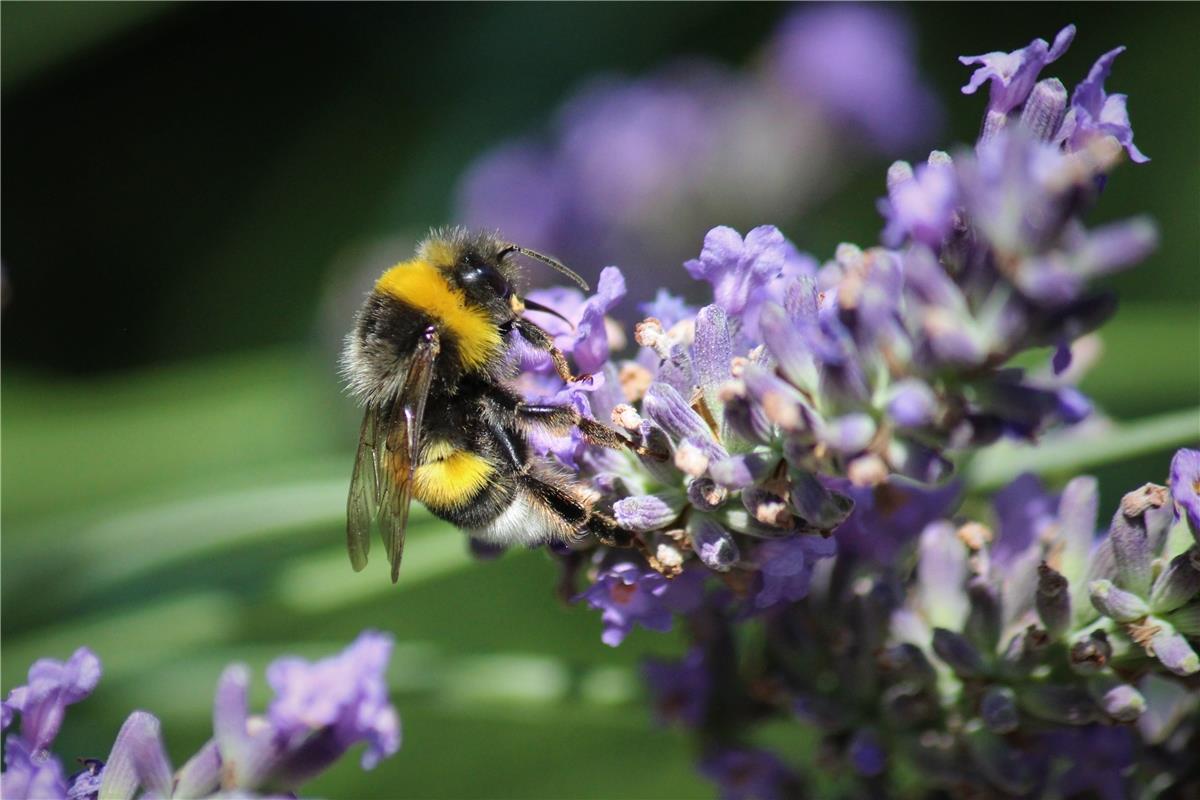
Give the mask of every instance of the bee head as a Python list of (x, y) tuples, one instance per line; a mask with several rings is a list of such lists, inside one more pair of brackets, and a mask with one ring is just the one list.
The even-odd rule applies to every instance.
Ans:
[(521, 314), (526, 307), (517, 289), (521, 278), (521, 270), (515, 259), (518, 254), (543, 263), (565, 275), (587, 290), (587, 283), (571, 270), (552, 258), (485, 233), (472, 233), (460, 228), (436, 233), (422, 243), (418, 255), (441, 271), (452, 285), (461, 290), (469, 300), (501, 317)]

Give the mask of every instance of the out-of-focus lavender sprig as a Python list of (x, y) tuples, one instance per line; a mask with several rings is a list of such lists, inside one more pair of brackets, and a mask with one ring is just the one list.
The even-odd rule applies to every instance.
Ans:
[(200, 798), (214, 796), (255, 797), (264, 792), (292, 792), (328, 768), (358, 742), (367, 742), (361, 765), (368, 770), (400, 748), (400, 719), (388, 700), (384, 674), (393, 644), (389, 636), (367, 630), (341, 654), (312, 663), (296, 658), (281, 658), (268, 667), (268, 680), (276, 694), (265, 716), (250, 715), (246, 701), (251, 672), (243, 665), (231, 665), (219, 679), (214, 706), (214, 737), (176, 771), (168, 759), (158, 718), (145, 711), (135, 711), (126, 719), (106, 760), (81, 759), (85, 769), (67, 778), (57, 757), (48, 750), (62, 722), (66, 706), (84, 699), (95, 687), (102, 671), (99, 659), (88, 648), (80, 648), (66, 663), (42, 658), (30, 668), (28, 685), (13, 689), (4, 705), (4, 728), (20, 713), (20, 733), (7, 737), (0, 793), (7, 800), (94, 800), (98, 797)]
[(695, 58), (666, 66), (640, 79), (606, 78), (591, 82), (563, 104), (548, 135), (508, 142), (483, 155), (469, 170), (459, 186), (458, 219), (471, 227), (498, 228), (514, 241), (533, 242), (587, 271), (599, 267), (598, 256), (624, 267), (634, 291), (643, 296), (664, 283), (678, 292), (684, 276), (663, 276), (661, 267), (687, 258), (698, 235), (718, 222), (741, 224), (809, 207), (850, 175), (864, 154), (895, 155), (930, 140), (940, 126), (941, 111), (936, 98), (918, 74), (912, 33), (899, 10), (874, 6), (831, 5), (799, 9), (788, 14), (764, 45), (756, 68), (739, 70)]

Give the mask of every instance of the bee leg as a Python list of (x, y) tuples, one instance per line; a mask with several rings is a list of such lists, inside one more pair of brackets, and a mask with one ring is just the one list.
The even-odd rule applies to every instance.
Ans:
[(512, 410), (522, 421), (535, 423), (553, 432), (562, 432), (572, 427), (577, 427), (589, 444), (614, 449), (629, 448), (639, 455), (665, 460), (664, 456), (593, 419), (584, 417), (572, 406), (533, 405), (518, 401)]
[(576, 376), (572, 374), (570, 366), (564, 354), (558, 349), (549, 333), (534, 323), (524, 318), (517, 318), (514, 324), (515, 329), (533, 346), (546, 352), (551, 356), (557, 374), (566, 384), (586, 379), (589, 375)]

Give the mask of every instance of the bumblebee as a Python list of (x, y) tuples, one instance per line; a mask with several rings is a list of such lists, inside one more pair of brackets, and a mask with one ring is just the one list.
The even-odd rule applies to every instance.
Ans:
[(577, 427), (588, 442), (608, 447), (634, 447), (624, 436), (567, 406), (530, 404), (505, 384), (516, 375), (517, 367), (509, 352), (514, 334), (550, 355), (558, 375), (566, 382), (579, 380), (547, 332), (523, 316), (525, 309), (556, 313), (517, 294), (519, 254), (544, 263), (587, 290), (587, 282), (555, 259), (486, 234), (454, 229), (434, 233), (419, 246), (415, 258), (386, 270), (369, 293), (345, 342), (341, 365), (351, 391), (365, 407), (347, 505), (347, 546), (355, 571), (366, 566), (371, 526), (377, 518), (395, 582), (398, 578), (411, 499), (420, 500), (432, 513), (485, 542), (501, 545), (530, 545), (592, 537), (610, 546), (634, 546), (637, 537), (593, 506), (586, 491), (531, 454), (525, 436), (534, 428), (561, 434)]

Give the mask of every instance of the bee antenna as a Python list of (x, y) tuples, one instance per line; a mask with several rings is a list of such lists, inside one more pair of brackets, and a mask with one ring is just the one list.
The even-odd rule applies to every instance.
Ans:
[(577, 284), (585, 291), (590, 291), (590, 287), (584, 279), (568, 267), (556, 259), (533, 250), (516, 245), (509, 245), (505, 248), (506, 252), (516, 252), (538, 261), (548, 266), (569, 278)]
[(576, 326), (567, 318), (557, 311), (551, 308), (526, 298), (522, 298), (521, 302), (527, 310), (535, 311), (545, 313), (553, 316), (565, 322), (574, 331)]

